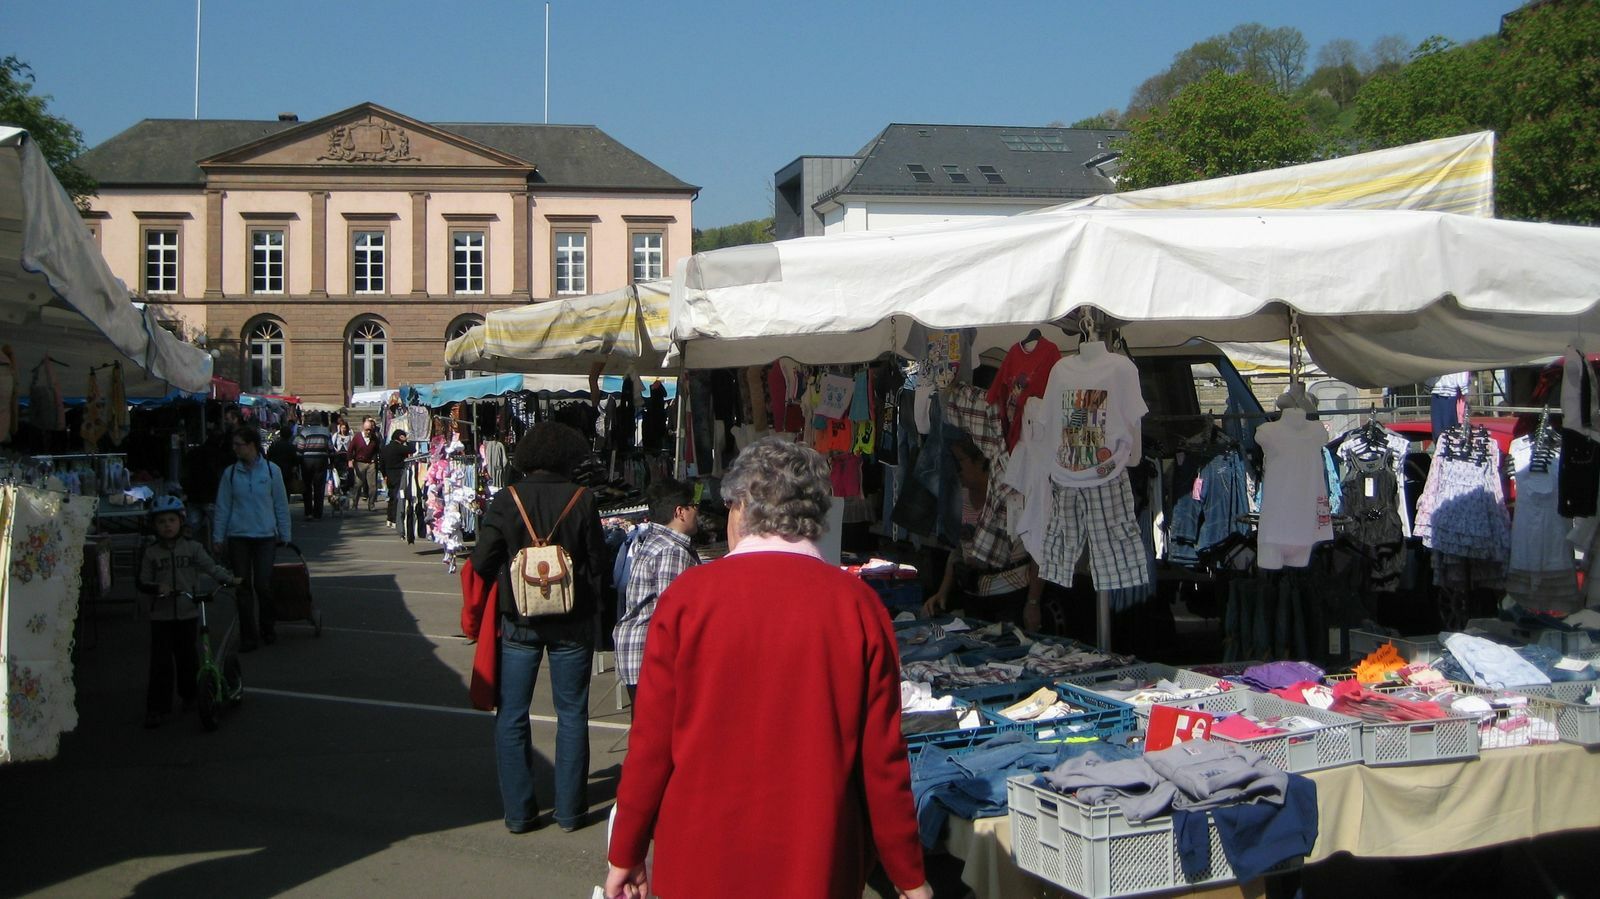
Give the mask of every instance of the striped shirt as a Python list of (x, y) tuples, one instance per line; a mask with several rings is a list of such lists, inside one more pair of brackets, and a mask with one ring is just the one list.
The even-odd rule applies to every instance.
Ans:
[(624, 609), (613, 632), (618, 672), (624, 684), (637, 684), (642, 663), (647, 632), (659, 596), (683, 571), (699, 562), (688, 536), (660, 524), (646, 523), (647, 532), (633, 543), (631, 569), (624, 590)]

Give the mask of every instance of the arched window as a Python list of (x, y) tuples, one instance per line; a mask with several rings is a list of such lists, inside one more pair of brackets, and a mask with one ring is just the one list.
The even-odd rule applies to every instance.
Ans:
[(378, 389), (387, 386), (387, 343), (386, 334), (382, 324), (375, 320), (368, 319), (358, 322), (351, 331), (350, 346), (350, 368), (352, 389), (356, 391)]
[(286, 341), (281, 326), (273, 320), (262, 320), (248, 330), (245, 341), (245, 352), (247, 363), (247, 390), (257, 393), (281, 394), (287, 391), (284, 367), (286, 351)]
[[(484, 320), (483, 316), (475, 314), (466, 314), (455, 319), (447, 331), (446, 338), (447, 343), (464, 335), (473, 328), (483, 324)], [(484, 372), (462, 369), (446, 368), (446, 380), (452, 380), (481, 376)]]

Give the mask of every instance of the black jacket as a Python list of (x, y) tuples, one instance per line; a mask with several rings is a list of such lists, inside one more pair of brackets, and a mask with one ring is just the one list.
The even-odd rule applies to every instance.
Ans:
[(380, 449), (378, 458), (380, 470), (387, 476), (391, 474), (398, 474), (405, 466), (405, 460), (411, 455), (411, 447), (409, 443), (391, 440)]
[(477, 573), (485, 579), (496, 578), (499, 586), (499, 610), (501, 615), (538, 628), (562, 626), (578, 630), (589, 625), (598, 606), (603, 568), (607, 565), (606, 551), (594, 494), (587, 490), (557, 528), (553, 542), (562, 546), (571, 555), (575, 585), (574, 609), (569, 615), (519, 620), (512, 591), (509, 562), (518, 551), (532, 542), (510, 493), (515, 490), (527, 512), (529, 521), (542, 537), (546, 535), (579, 486), (563, 476), (539, 470), (529, 474), (515, 484), (498, 492), (480, 522), (472, 563)]

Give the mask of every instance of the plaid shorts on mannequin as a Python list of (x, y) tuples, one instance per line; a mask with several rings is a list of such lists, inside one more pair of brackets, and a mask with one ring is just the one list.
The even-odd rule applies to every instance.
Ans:
[(1088, 544), (1090, 569), (1096, 590), (1110, 590), (1142, 586), (1149, 583), (1148, 562), (1135, 512), (1132, 490), (1126, 471), (1119, 471), (1109, 482), (1089, 487), (1068, 487), (1052, 484), (1053, 512), (1044, 537), (1043, 559), (1039, 560), (1039, 577), (1057, 584), (1071, 585), (1078, 560)]

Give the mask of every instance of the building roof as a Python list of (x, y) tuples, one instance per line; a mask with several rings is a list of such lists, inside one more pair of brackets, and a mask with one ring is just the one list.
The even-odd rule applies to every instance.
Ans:
[(844, 195), (888, 195), (948, 197), (1073, 199), (1115, 191), (1115, 185), (1088, 162), (1109, 152), (1111, 141), (1127, 133), (1119, 130), (1008, 126), (890, 124), (857, 154), (864, 161), (845, 184), (820, 196), (819, 203)]
[[(554, 188), (612, 190), (697, 191), (698, 187), (682, 181), (592, 125), (562, 125), (479, 123), (429, 123), (430, 126), (519, 158), (538, 168), (529, 182)], [(84, 153), (76, 162), (104, 187), (204, 186), (207, 177), (197, 162), (306, 124), (298, 121), (254, 120), (145, 119)]]

